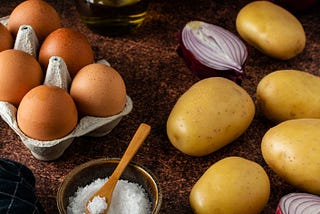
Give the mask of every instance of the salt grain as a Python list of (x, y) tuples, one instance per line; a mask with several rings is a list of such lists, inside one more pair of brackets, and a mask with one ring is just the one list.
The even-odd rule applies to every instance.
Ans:
[[(112, 200), (108, 214), (147, 214), (151, 213), (151, 203), (145, 190), (139, 184), (130, 182), (126, 180), (119, 180), (114, 190)], [(100, 178), (95, 180), (87, 186), (78, 188), (74, 195), (69, 198), (69, 204), (67, 208), (67, 214), (85, 214), (85, 207), (86, 203), (90, 196), (100, 189), (104, 183), (108, 180), (108, 178), (102, 179)], [(101, 198), (94, 202), (95, 206), (92, 211), (92, 214), (98, 214), (97, 210), (104, 206), (107, 206), (106, 202), (100, 201), (104, 198)]]

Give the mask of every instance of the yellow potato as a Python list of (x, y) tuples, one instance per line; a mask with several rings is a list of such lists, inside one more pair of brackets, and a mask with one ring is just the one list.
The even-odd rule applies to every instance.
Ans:
[(274, 58), (285, 60), (292, 58), (304, 50), (306, 39), (305, 33), (302, 25), (298, 19), (285, 9), (269, 1), (255, 1), (248, 4), (239, 11), (236, 20), (236, 27), (238, 32), (243, 39), (263, 53)]
[(261, 146), (263, 157), (272, 170), (292, 185), (304, 191), (311, 193), (320, 195), (320, 126), (320, 119), (313, 119), (298, 119), (288, 120), (281, 123), (267, 131), (263, 137)]
[(172, 144), (183, 153), (194, 156), (203, 156), (213, 152), (226, 145), (234, 140), (244, 133), (252, 121), (255, 113), (255, 107), (252, 99), (244, 89), (232, 81), (221, 77), (214, 77), (205, 79), (196, 83), (190, 88), (178, 99), (169, 116), (167, 122), (167, 134)]
[(195, 213), (200, 214), (211, 214), (215, 213), (224, 214), (257, 214), (261, 212), (265, 206), (270, 196), (270, 183), (269, 178), (264, 169), (256, 162), (239, 157), (227, 157), (213, 164), (200, 178), (192, 188), (189, 199), (191, 206)]
[(311, 117), (312, 118), (320, 118), (320, 79), (319, 77), (306, 72), (295, 70), (281, 70), (270, 73), (261, 79), (257, 87), (257, 102), (264, 115), (269, 119), (275, 122), (281, 122), (288, 119), (305, 118)]

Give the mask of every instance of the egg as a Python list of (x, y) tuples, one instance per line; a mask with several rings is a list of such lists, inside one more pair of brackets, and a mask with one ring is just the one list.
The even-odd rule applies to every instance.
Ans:
[(106, 117), (120, 113), (123, 109), (125, 105), (126, 101), (126, 87), (123, 79), (117, 70), (111, 67), (103, 64), (94, 63), (86, 66), (81, 69), (74, 78), (71, 84), (70, 90), (70, 94), (75, 101), (78, 111), (80, 115), (86, 115), (98, 117)]
[(4, 50), (10, 49), (13, 48), (14, 41), (12, 36), (11, 34), (8, 30), (4, 25), (0, 23), (0, 52)]
[(48, 3), (42, 0), (27, 0), (29, 1), (24, 1), (16, 6), (11, 13), (8, 20), (8, 29), (12, 34), (12, 35), (16, 36), (20, 26), (23, 25), (30, 25), (36, 33), (37, 37), (41, 43), (45, 38), (48, 35), (53, 31), (61, 26), (61, 20), (59, 15), (55, 8)]
[(0, 100), (8, 102), (16, 106), (17, 107), (25, 94), (30, 90), (38, 85), (42, 84), (44, 76), (40, 65), (34, 57), (27, 53), (19, 50), (9, 49), (4, 51), (0, 52)]
[(33, 139), (44, 141), (48, 141), (58, 139), (63, 137), (70, 133), (77, 125), (78, 115), (75, 104), (70, 94), (60, 87), (47, 85), (40, 85), (29, 91), (23, 98), (17, 110), (17, 122), (18, 126), (25, 135)]
[(58, 56), (63, 58), (66, 64), (71, 77), (73, 78), (78, 71), (83, 67), (89, 64), (93, 63), (94, 59), (93, 51), (89, 42), (85, 35), (71, 28), (59, 28), (53, 32), (47, 37), (43, 43), (40, 48), (39, 55), (39, 61), (43, 69), (47, 68), (49, 60), (51, 56)]

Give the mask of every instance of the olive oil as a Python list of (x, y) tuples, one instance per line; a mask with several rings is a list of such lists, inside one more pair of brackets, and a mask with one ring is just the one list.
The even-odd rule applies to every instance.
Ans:
[(107, 35), (120, 35), (124, 33), (127, 33), (134, 29), (138, 27), (143, 23), (148, 7), (149, 0), (75, 0), (76, 2), (77, 9), (80, 15), (82, 21), (91, 29), (96, 32)]

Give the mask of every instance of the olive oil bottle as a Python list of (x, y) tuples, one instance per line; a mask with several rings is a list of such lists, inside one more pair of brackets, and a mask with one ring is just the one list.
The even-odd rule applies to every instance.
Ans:
[(92, 30), (101, 34), (110, 35), (119, 35), (130, 32), (132, 30), (140, 26), (143, 22), (145, 18), (148, 8), (149, 0), (75, 0), (77, 9), (80, 15), (82, 21)]

